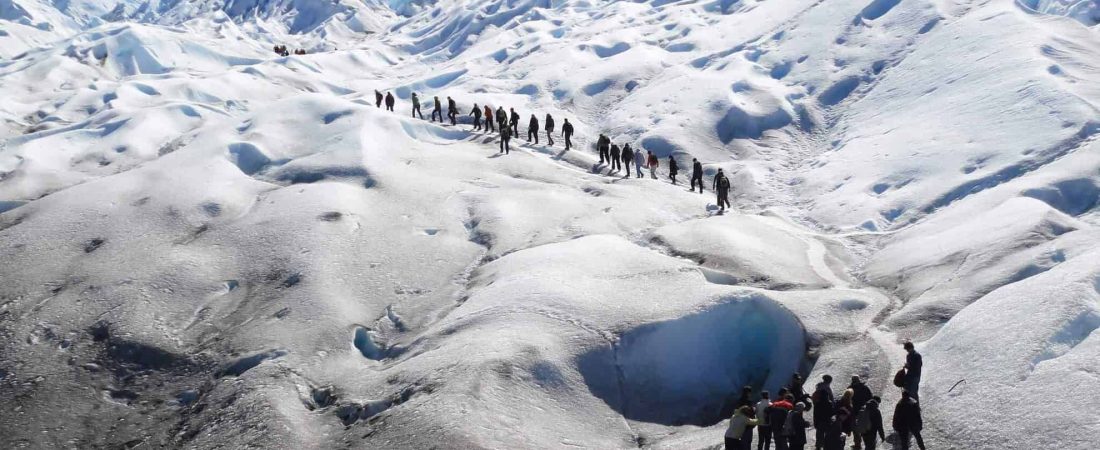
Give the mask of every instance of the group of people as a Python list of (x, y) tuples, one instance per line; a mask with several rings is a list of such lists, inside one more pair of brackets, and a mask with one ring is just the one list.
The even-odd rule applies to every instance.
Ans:
[[(291, 53), (285, 45), (277, 45), (272, 48), (276, 54), (283, 57), (289, 56)], [(293, 52), (294, 55), (305, 55), (308, 53), (303, 49), (295, 49)]]
[[(473, 129), (500, 133), (500, 153), (510, 154), (510, 140), (519, 135), (519, 124), (522, 118), (512, 107), (507, 113), (502, 106), (495, 111), (488, 105), (481, 107), (475, 103), (472, 110), (468, 115), (473, 117)], [(375, 89), (376, 108), (385, 104), (387, 111), (394, 111), (395, 99), (391, 92), (383, 93)], [(527, 142), (539, 143), (540, 122), (533, 113), (528, 123)], [(554, 118), (548, 113), (543, 123), (548, 145), (554, 146), (553, 136), (556, 126)], [(566, 151), (572, 147), (573, 125), (565, 118), (560, 135), (564, 138)], [(456, 102), (448, 95), (446, 116), (452, 125), (457, 125), (458, 108)], [(433, 123), (438, 119), (440, 123), (444, 123), (441, 99), (437, 95), (433, 100), (433, 107), (430, 119)], [(412, 117), (423, 119), (421, 102), (417, 93), (411, 93)]]
[[(875, 450), (886, 438), (882, 414), (879, 408), (882, 401), (858, 376), (852, 376), (851, 381), (838, 400), (834, 396), (831, 375), (824, 375), (811, 394), (806, 394), (803, 388), (804, 382), (800, 374), (795, 373), (788, 386), (781, 388), (773, 402), (768, 391), (761, 392), (759, 399), (753, 402), (751, 386), (744, 387), (738, 400), (725, 435), (725, 450), (752, 450), (753, 428), (758, 430), (757, 450), (769, 450), (773, 442), (777, 450), (803, 450), (807, 442), (807, 430), (812, 425), (803, 415), (805, 411), (812, 411), (812, 424), (815, 430), (815, 450), (844, 450), (848, 436), (852, 438), (852, 449)], [(903, 385), (902, 397), (895, 406), (891, 424), (903, 450), (909, 450), (911, 438), (915, 439), (920, 450), (926, 450), (920, 432), (923, 427), (918, 392), (922, 360), (911, 342), (905, 342), (907, 356), (901, 383), (895, 379), (895, 385)]]

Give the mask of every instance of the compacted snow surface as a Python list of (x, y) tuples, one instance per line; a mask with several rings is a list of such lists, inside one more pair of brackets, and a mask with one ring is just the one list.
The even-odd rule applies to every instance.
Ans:
[[(1033, 0), (588, 0), (0, 0), (0, 448), (719, 448), (730, 399), (744, 384), (774, 392), (800, 370), (811, 384), (832, 373), (838, 392), (850, 375), (861, 375), (883, 399), (887, 422), (900, 393), (889, 380), (905, 359), (900, 343), (912, 339), (925, 357), (921, 397), (927, 442), (935, 449), (1093, 449), (1100, 440), (1100, 76), (1100, 6), (1095, 1)], [(608, 172), (592, 148), (598, 133), (661, 157), (659, 179)], [(500, 155), (496, 135), (471, 131), (473, 104), (516, 109), (523, 118), (510, 155)], [(524, 141), (530, 115), (575, 124), (575, 150)], [(441, 125), (408, 116), (414, 91), (430, 115), (433, 97), (457, 100), (461, 123)], [(733, 209), (720, 215), (709, 183), (720, 168), (733, 183)], [(687, 191), (692, 157), (705, 163), (706, 194)], [(397, 96), (396, 113), (375, 107), (375, 89)], [(681, 166), (678, 186), (666, 180), (669, 155)], [(271, 49), (279, 43), (309, 54), (279, 58)]]

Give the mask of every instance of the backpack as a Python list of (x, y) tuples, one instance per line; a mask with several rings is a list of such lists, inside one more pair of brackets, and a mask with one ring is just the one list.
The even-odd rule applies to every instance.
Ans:
[(862, 435), (866, 433), (871, 430), (872, 425), (869, 411), (867, 407), (863, 407), (860, 411), (857, 416), (853, 430), (854, 432)]
[(719, 177), (718, 184), (719, 189), (726, 190), (730, 189), (730, 183), (728, 179), (724, 176), (720, 178)]
[(893, 384), (897, 387), (905, 387), (906, 370), (903, 368), (896, 372), (893, 380)]

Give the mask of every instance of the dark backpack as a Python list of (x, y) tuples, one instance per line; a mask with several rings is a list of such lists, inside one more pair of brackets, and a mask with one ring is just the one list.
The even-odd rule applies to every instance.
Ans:
[(723, 176), (718, 180), (718, 188), (722, 190), (728, 190), (730, 187), (730, 183), (727, 177)]
[(893, 379), (893, 384), (897, 387), (905, 387), (906, 370), (903, 368), (896, 373)]

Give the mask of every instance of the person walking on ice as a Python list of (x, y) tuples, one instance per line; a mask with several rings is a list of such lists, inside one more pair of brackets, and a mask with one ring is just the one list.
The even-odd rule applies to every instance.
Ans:
[(431, 114), (431, 121), (434, 122), (438, 114), (440, 124), (443, 123), (443, 116), (441, 108), (441, 103), (439, 97), (435, 95), (434, 100), (434, 108)]
[(482, 129), (481, 119), (482, 113), (480, 107), (475, 103), (471, 112), (472, 113), (468, 114), (474, 117), (474, 130), (478, 131)]
[(626, 174), (624, 178), (629, 178), (631, 175), (630, 168), (635, 159), (634, 154), (629, 144), (625, 144), (622, 150), (621, 157), (622, 164), (625, 166)]
[(648, 158), (647, 165), (649, 169), (651, 178), (653, 179), (657, 179), (656, 171), (657, 171), (659, 164), (659, 159), (652, 151), (648, 151)]
[(549, 146), (553, 146), (554, 142), (552, 138), (555, 127), (555, 123), (553, 117), (548, 113), (545, 118), (545, 122), (544, 125), (547, 136), (547, 141)]
[(387, 91), (385, 98), (386, 111), (394, 112), (395, 99), (391, 93)]
[(669, 165), (669, 174), (672, 185), (676, 185), (677, 179), (676, 181), (676, 176), (678, 172), (678, 167), (676, 162), (673, 156), (669, 155), (668, 159)]
[(451, 122), (452, 126), (456, 126), (457, 122), (458, 108), (455, 101), (449, 96), (447, 97), (448, 105), (448, 111), (447, 115)]
[(904, 388), (908, 391), (910, 395), (914, 400), (919, 401), (919, 396), (918, 392), (921, 377), (922, 365), (922, 355), (916, 351), (913, 343), (908, 341), (902, 345), (907, 353), (904, 367), (905, 371), (905, 375), (904, 380), (905, 384)]
[(622, 171), (621, 158), (621, 152), (619, 146), (616, 144), (612, 144), (610, 148), (610, 163), (611, 172)]
[(703, 171), (701, 163), (695, 158), (693, 158), (691, 185), (692, 193), (695, 189), (697, 183), (698, 185), (699, 193), (702, 194), (704, 185), (703, 178)]
[(521, 117), (513, 108), (509, 108), (510, 112), (510, 124), (512, 128), (512, 136), (518, 136), (519, 134), (518, 129), (518, 125), (521, 119)]
[(535, 144), (538, 144), (539, 123), (537, 118), (533, 113), (530, 118), (529, 123), (527, 137), (527, 142), (531, 142), (533, 137)]
[(416, 93), (411, 93), (412, 107), (412, 117), (416, 118), (418, 114), (422, 121), (421, 105), (418, 97)]
[(562, 135), (565, 140), (565, 150), (569, 150), (571, 147), (571, 137), (574, 133), (574, 129), (572, 124), (570, 123), (568, 119), (564, 119), (564, 123), (562, 127)]
[(511, 137), (511, 131), (512, 131), (509, 127), (505, 126), (500, 129), (500, 153), (509, 154), (510, 152), (509, 144)]
[(376, 108), (381, 108), (381, 106), (384, 100), (384, 96), (383, 95), (380, 91), (376, 90), (375, 89)]
[(493, 112), (492, 108), (487, 104), (484, 108), (485, 129), (490, 132), (495, 132), (493, 121), (494, 122)]
[(719, 214), (724, 213), (726, 207), (731, 207), (728, 197), (730, 187), (730, 183), (722, 169), (719, 169), (714, 179), (712, 188), (717, 192), (717, 201), (719, 208)]
[(899, 438), (901, 450), (908, 450), (910, 447), (910, 441), (911, 437), (915, 438), (919, 449), (925, 450), (925, 446), (922, 438), (920, 434), (923, 424), (919, 402), (913, 398), (908, 391), (902, 391), (902, 397), (896, 405), (894, 415), (892, 421), (892, 425)]
[(646, 158), (640, 150), (634, 152), (634, 160), (636, 171), (636, 178), (643, 178), (643, 174), (642, 169), (646, 164)]

